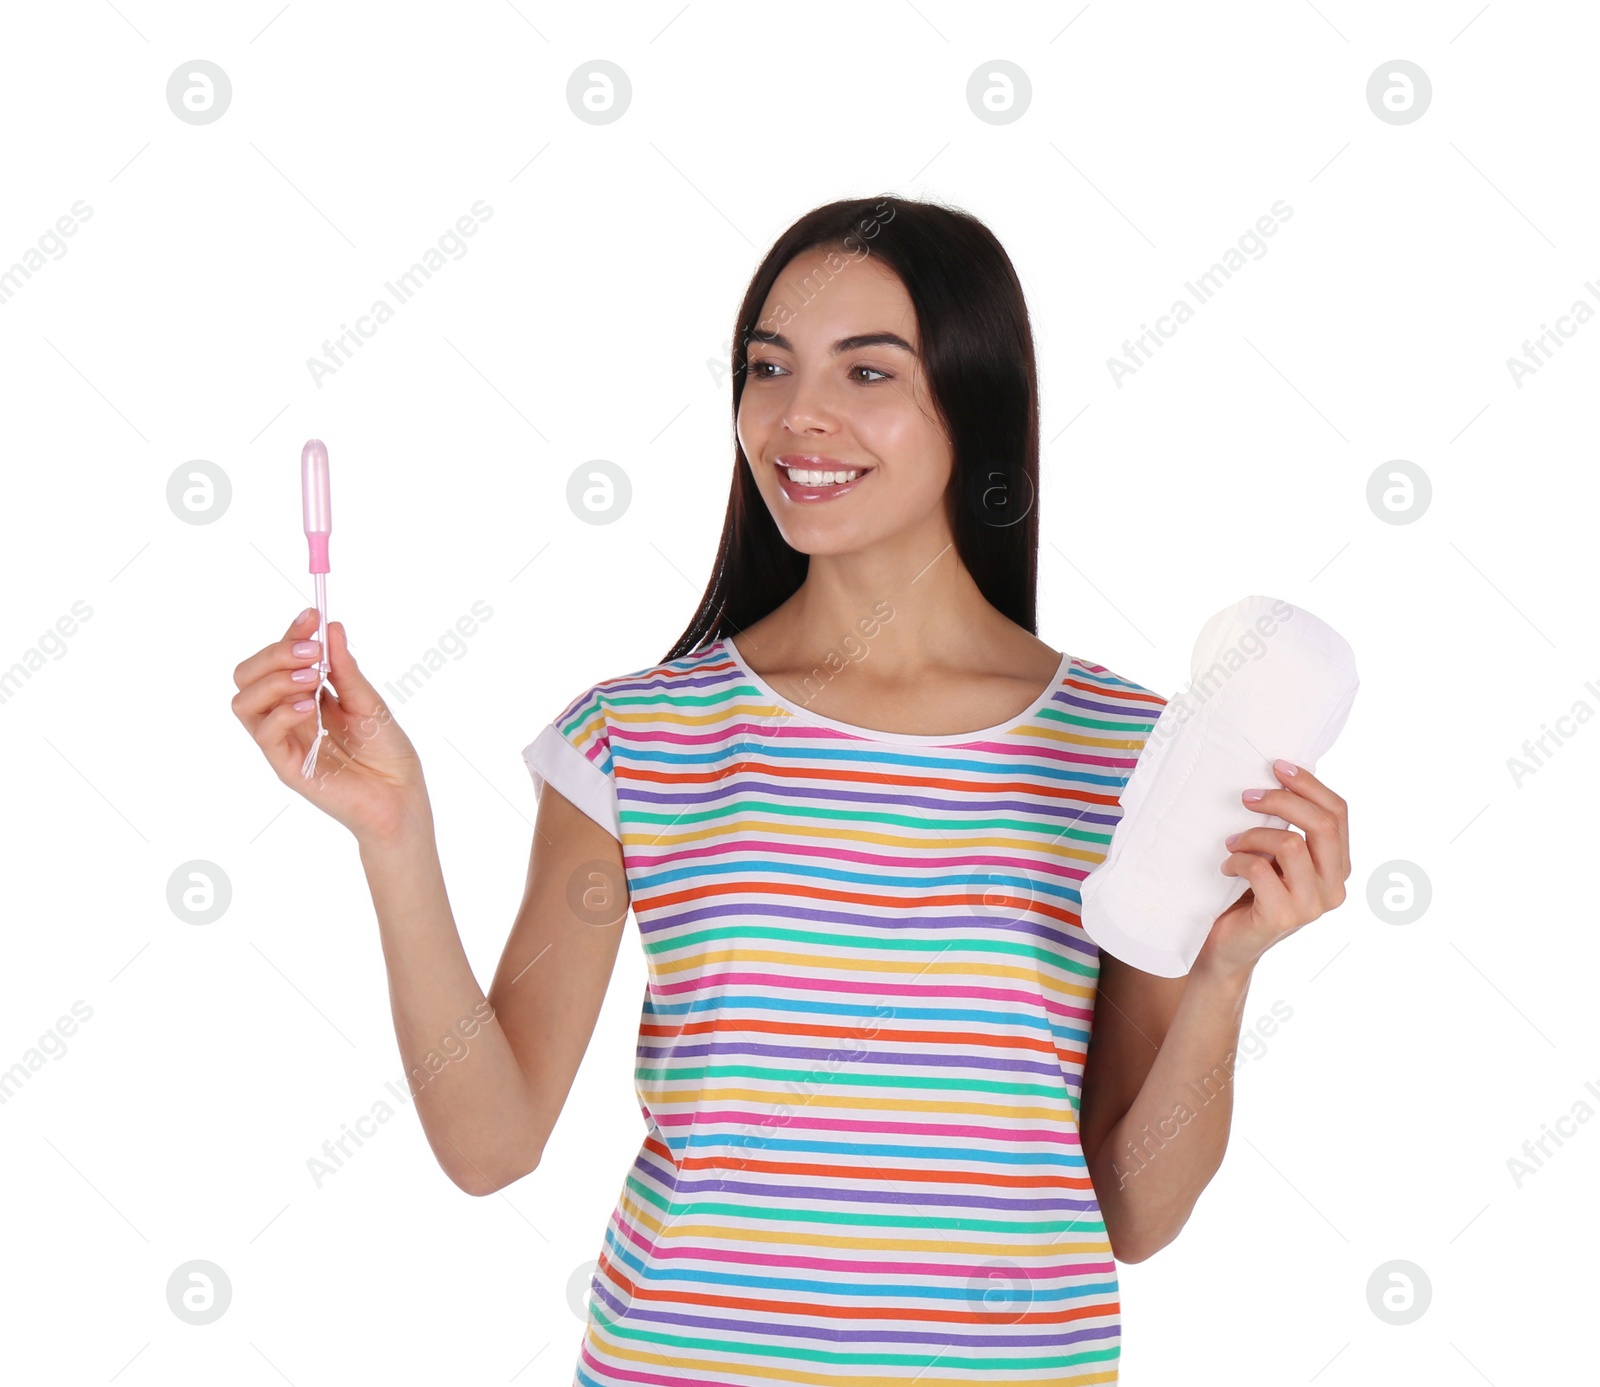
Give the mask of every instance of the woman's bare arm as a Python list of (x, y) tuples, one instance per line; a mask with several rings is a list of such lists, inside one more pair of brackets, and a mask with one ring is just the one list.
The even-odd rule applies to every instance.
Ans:
[[(397, 1040), (421, 1123), (440, 1165), (459, 1188), (477, 1196), (491, 1193), (535, 1170), (585, 1052), (612, 972), (628, 904), (620, 843), (548, 784), (541, 793), (523, 900), (487, 997), (472, 973), (448, 902), (430, 812), (379, 840), (361, 840), (361, 857), (378, 917)], [(576, 911), (569, 891), (582, 873)]]
[[(378, 920), (397, 1041), (421, 1124), (443, 1169), (463, 1191), (486, 1195), (535, 1169), (582, 1060), (612, 971), (628, 902), (621, 847), (615, 838), (547, 784), (540, 795), (524, 898), (488, 998), (472, 974), (448, 901), (436, 844), (431, 805), (417, 752), (351, 654), (342, 622), (328, 622), (328, 695), (307, 694), (321, 673), (314, 609), (308, 607), (282, 634), (235, 666), (232, 709), (283, 784), (341, 823), (356, 837)], [(314, 707), (326, 731), (313, 778), (302, 771), (318, 727), (308, 724)]]
[(593, 1033), (615, 963), (630, 901), (620, 842), (548, 784), (542, 789), (525, 895), (490, 988), (489, 999), (529, 1085), (533, 1106), (533, 1168), (539, 1159), (562, 1110)]
[(1080, 1104), (1080, 1142), (1116, 1259), (1130, 1263), (1145, 1260), (1176, 1237), (1223, 1160), (1231, 1124), (1234, 1067), (1250, 973), (1214, 967), (1203, 956), (1186, 977), (1166, 978), (1142, 972), (1102, 951), (1099, 987)]
[(1145, 974), (1102, 953), (1100, 991), (1080, 1103), (1080, 1140), (1115, 1254), (1121, 1261), (1142, 1261), (1176, 1238), (1223, 1159), (1231, 1124), (1234, 1077), (1244, 1004), (1256, 964), (1267, 949), (1343, 903), (1351, 870), (1347, 802), (1306, 768), (1279, 759), (1272, 764), (1281, 788), (1241, 792), (1242, 803), (1287, 821), (1289, 828), (1252, 827), (1233, 836), (1220, 870), (1250, 882), (1244, 894), (1215, 920), (1186, 977), (1172, 980)]

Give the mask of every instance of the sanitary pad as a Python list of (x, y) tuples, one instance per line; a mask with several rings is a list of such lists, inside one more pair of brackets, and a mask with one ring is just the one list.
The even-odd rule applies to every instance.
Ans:
[(1319, 618), (1280, 599), (1250, 595), (1208, 619), (1191, 654), (1191, 684), (1169, 700), (1147, 739), (1121, 797), (1123, 815), (1115, 829), (1107, 856), (1080, 884), (1082, 926), (1092, 940), (1111, 955), (1149, 973), (1174, 978), (1188, 973), (1216, 918), (1250, 887), (1246, 878), (1221, 874), (1226, 836), (1253, 826), (1289, 827), (1287, 820), (1250, 810), (1239, 798), (1243, 789), (1279, 786), (1270, 763), (1279, 756), (1311, 771), (1342, 730), (1359, 686), (1352, 649), (1343, 638)]

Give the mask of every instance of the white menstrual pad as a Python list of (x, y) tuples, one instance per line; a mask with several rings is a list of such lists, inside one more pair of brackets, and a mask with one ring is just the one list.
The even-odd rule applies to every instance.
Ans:
[(1359, 685), (1352, 651), (1343, 637), (1314, 615), (1279, 599), (1250, 595), (1211, 617), (1201, 631), (1192, 654), (1190, 686), (1170, 699), (1148, 737), (1121, 797), (1122, 812), (1106, 857), (1080, 885), (1082, 927), (1096, 945), (1142, 971), (1168, 977), (1187, 975), (1216, 918), (1250, 887), (1246, 878), (1221, 874), (1228, 835), (1254, 826), (1289, 827), (1285, 819), (1251, 810), (1239, 798), (1244, 789), (1278, 787), (1271, 763), (1279, 757), (1312, 771), (1343, 728)]

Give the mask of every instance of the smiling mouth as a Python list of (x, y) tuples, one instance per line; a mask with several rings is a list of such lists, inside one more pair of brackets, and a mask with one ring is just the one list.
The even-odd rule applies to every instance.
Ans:
[(854, 468), (790, 465), (780, 461), (774, 464), (782, 474), (792, 483), (803, 486), (822, 486), (843, 484), (855, 480), (869, 472), (872, 468)]

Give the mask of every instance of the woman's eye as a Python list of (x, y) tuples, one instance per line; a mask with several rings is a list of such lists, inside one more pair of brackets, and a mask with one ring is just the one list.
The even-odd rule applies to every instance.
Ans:
[[(772, 361), (763, 359), (747, 361), (746, 373), (748, 378), (761, 379), (772, 379), (778, 374), (782, 374), (782, 368)], [(859, 364), (849, 368), (850, 372), (867, 372), (881, 380), (893, 379), (891, 374), (863, 364)], [(863, 381), (857, 378), (858, 383), (875, 384), (878, 380), (869, 380)], [(773, 367), (772, 373), (764, 370), (767, 367)]]

